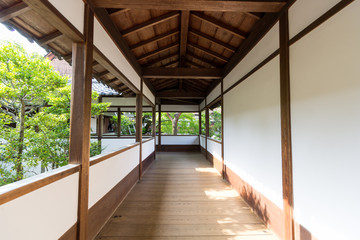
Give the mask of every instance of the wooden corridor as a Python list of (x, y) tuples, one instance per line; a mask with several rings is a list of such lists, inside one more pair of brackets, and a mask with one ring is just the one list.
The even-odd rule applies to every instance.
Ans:
[(223, 181), (221, 177), (204, 158), (200, 153), (159, 153), (156, 160), (145, 174), (142, 180), (136, 185), (99, 234), (96, 239), (109, 240), (141, 239), (152, 240), (156, 239), (163, 240), (181, 239), (188, 240), (192, 239), (203, 240), (271, 240), (277, 239), (232, 188), (227, 182)]

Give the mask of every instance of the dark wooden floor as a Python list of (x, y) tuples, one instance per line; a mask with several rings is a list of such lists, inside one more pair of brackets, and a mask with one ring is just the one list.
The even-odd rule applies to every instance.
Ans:
[(222, 180), (221, 176), (216, 172), (200, 153), (157, 153), (157, 159), (146, 173), (141, 181), (132, 190), (113, 216), (95, 239), (110, 240), (141, 239), (152, 240), (156, 239), (163, 240), (179, 239), (214, 240), (276, 240), (274, 236), (232, 188), (229, 184)]

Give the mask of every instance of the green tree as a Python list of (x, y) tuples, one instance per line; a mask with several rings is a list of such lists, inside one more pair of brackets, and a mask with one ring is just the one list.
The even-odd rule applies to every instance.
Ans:
[(16, 172), (16, 180), (23, 179), (23, 154), (27, 144), (25, 125), (26, 119), (37, 112), (39, 108), (45, 106), (47, 94), (57, 88), (66, 85), (66, 79), (62, 77), (57, 73), (53, 71), (53, 68), (48, 61), (36, 54), (29, 55), (21, 45), (17, 44), (8, 43), (0, 46), (0, 101), (1, 109), (9, 116), (16, 127), (14, 128), (8, 127), (4, 133), (7, 136), (2, 136), (8, 143), (3, 156), (8, 161), (14, 161)]
[[(5, 43), (0, 46), (0, 113), (1, 117), (0, 124), (0, 185), (24, 178), (24, 166), (37, 166), (40, 162), (44, 169), (54, 168), (68, 164), (69, 140), (70, 96), (71, 91), (69, 86), (67, 86), (67, 79), (62, 77), (57, 73), (46, 59), (36, 54), (31, 55), (27, 54), (23, 47), (18, 44)], [(92, 114), (97, 115), (105, 111), (109, 105), (105, 103), (99, 104), (92, 104)], [(97, 143), (92, 143), (91, 154), (97, 154), (99, 151)], [(97, 94), (93, 93), (93, 99), (97, 99)]]
[(209, 118), (210, 123), (209, 124), (209, 136), (217, 140), (221, 140), (221, 125), (222, 127), (221, 118), (221, 107), (217, 107), (210, 111)]
[(178, 135), (178, 134), (185, 135), (198, 135), (199, 131), (199, 122), (198, 118), (194, 113), (170, 112), (165, 112), (167, 113), (162, 113), (161, 117), (162, 121), (161, 126), (161, 130), (163, 134), (167, 134)]

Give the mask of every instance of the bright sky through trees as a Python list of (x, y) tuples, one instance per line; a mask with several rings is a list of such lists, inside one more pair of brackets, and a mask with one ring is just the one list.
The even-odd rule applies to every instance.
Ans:
[(23, 36), (15, 30), (16, 31), (10, 31), (7, 27), (2, 24), (0, 24), (0, 41), (4, 41), (16, 42), (21, 43), (27, 52), (30, 53), (36, 52), (43, 56), (46, 55), (46, 51), (44, 49), (34, 42), (35, 43), (30, 43), (28, 39)]

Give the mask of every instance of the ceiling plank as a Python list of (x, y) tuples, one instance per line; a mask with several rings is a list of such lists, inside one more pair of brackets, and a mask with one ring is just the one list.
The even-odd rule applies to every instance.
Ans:
[(213, 62), (204, 58), (202, 58), (190, 52), (187, 55), (191, 57), (207, 64), (216, 68), (220, 68), (220, 66)]
[(201, 99), (205, 98), (206, 95), (205, 92), (188, 92), (180, 91), (176, 90), (178, 91), (171, 91), (157, 92), (156, 97), (161, 98), (184, 98), (197, 99)]
[(175, 47), (178, 47), (179, 43), (178, 42), (174, 42), (176, 43), (173, 43), (169, 45), (165, 46), (161, 48), (159, 48), (156, 50), (145, 54), (138, 57), (138, 61), (142, 61), (142, 60), (146, 59), (155, 55), (171, 49)]
[(168, 59), (170, 58), (177, 57), (178, 55), (178, 53), (173, 53), (175, 54), (172, 54), (162, 57), (158, 59), (156, 59), (141, 66), (146, 67), (150, 67), (154, 65), (155, 65), (155, 64)]
[(168, 13), (163, 15), (145, 22), (141, 24), (135, 26), (121, 32), (122, 36), (125, 37), (131, 34), (133, 34), (137, 32), (160, 23), (171, 19), (175, 17), (179, 16), (180, 13), (178, 12), (170, 12)]
[(23, 2), (20, 2), (8, 8), (0, 10), (0, 23), (11, 19), (17, 16), (30, 10), (32, 9), (25, 3)]
[(182, 68), (185, 64), (185, 60), (186, 56), (188, 34), (190, 15), (190, 11), (182, 11), (181, 14), (181, 25), (180, 44), (180, 65)]
[(175, 60), (163, 65), (162, 67), (168, 67), (173, 65), (179, 63), (179, 60), (177, 59)]
[(195, 79), (219, 79), (222, 77), (222, 73), (221, 69), (209, 68), (197, 68), (199, 69), (193, 68), (144, 68), (143, 71), (143, 78), (158, 78), (158, 79), (162, 78)]
[(111, 73), (107, 70), (104, 71), (96, 74), (96, 77), (100, 78), (108, 74), (109, 73)]
[(190, 65), (198, 68), (202, 68), (205, 67), (201, 65), (193, 62), (187, 59), (186, 62)]
[(233, 12), (278, 12), (285, 5), (284, 1), (275, 0), (271, 1), (268, 0), (264, 1), (228, 1), (198, 0), (176, 0), (178, 1), (170, 0), (130, 0), (132, 1), (124, 0), (93, 0), (95, 6), (101, 8), (119, 8), (142, 9), (174, 10), (202, 11), (219, 11), (224, 12), (228, 11)]
[(130, 10), (131, 9), (125, 8), (124, 9), (120, 9), (110, 14), (111, 17), (114, 17), (122, 13), (124, 13)]
[(55, 31), (55, 32), (39, 39), (38, 39), (37, 43), (41, 46), (43, 46), (50, 43), (55, 41), (62, 36), (64, 35), (59, 31)]
[(217, 39), (211, 36), (201, 32), (194, 29), (190, 29), (189, 32), (194, 35), (200, 37), (218, 45), (219, 45), (224, 48), (232, 52), (234, 52), (238, 49), (237, 48), (232, 46)]
[(145, 45), (153, 43), (169, 37), (170, 37), (179, 33), (179, 31), (178, 29), (174, 29), (174, 30), (169, 31), (162, 34), (158, 35), (154, 37), (138, 43), (131, 46), (130, 47), (131, 50), (134, 50), (141, 47), (145, 46)]
[(213, 57), (217, 58), (217, 59), (226, 63), (230, 60), (229, 59), (215, 52), (210, 50), (203, 47), (190, 42), (189, 41), (188, 45), (205, 53), (212, 56)]
[(222, 29), (242, 39), (246, 39), (247, 35), (247, 33), (243, 32), (236, 28), (230, 26), (218, 20), (200, 13), (192, 12), (192, 14), (191, 15), (201, 20), (213, 25)]
[(140, 65), (135, 57), (135, 56), (131, 51), (127, 43), (113, 22), (109, 15), (105, 9), (96, 8), (95, 10), (95, 14), (99, 19), (99, 21), (112, 39), (116, 44), (119, 49), (123, 54), (134, 69), (140, 76), (141, 74), (141, 69)]

